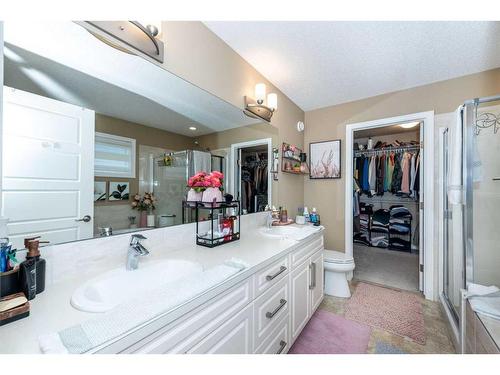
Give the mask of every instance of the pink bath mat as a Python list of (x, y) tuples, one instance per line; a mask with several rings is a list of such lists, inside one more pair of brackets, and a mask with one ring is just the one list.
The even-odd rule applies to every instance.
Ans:
[(324, 310), (317, 310), (299, 336), (290, 350), (289, 354), (365, 354), (367, 350), (371, 332), (370, 327), (349, 320)]
[(407, 337), (420, 344), (425, 344), (426, 339), (422, 306), (419, 297), (414, 294), (406, 292), (394, 290), (363, 283), (359, 283), (353, 295), (347, 304), (345, 312), (345, 317), (352, 320), (385, 330), (400, 336)]

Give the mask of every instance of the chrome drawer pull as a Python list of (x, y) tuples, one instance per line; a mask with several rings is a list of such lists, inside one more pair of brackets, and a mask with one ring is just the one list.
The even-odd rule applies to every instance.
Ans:
[(267, 281), (271, 281), (272, 280), (287, 270), (288, 269), (284, 266), (281, 266), (279, 270), (275, 274), (271, 275), (267, 275), (266, 278)]
[(277, 350), (276, 354), (281, 354), (286, 346), (288, 344), (283, 340), (281, 340), (280, 343), (280, 347), (278, 351)]
[(280, 305), (272, 312), (268, 312), (266, 313), (266, 317), (270, 319), (274, 317), (279, 311), (280, 310), (286, 305), (287, 301), (285, 299), (281, 299), (280, 301)]

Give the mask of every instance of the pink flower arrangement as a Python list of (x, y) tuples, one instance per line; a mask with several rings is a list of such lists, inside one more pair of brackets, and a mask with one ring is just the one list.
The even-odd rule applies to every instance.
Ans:
[(214, 171), (209, 174), (205, 172), (199, 172), (194, 175), (188, 179), (188, 187), (193, 189), (197, 192), (201, 192), (209, 188), (218, 188), (223, 191), (223, 181), (224, 175), (218, 171)]

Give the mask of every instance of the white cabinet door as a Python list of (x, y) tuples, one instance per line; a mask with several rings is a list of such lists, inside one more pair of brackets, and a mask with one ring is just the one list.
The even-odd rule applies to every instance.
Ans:
[(93, 111), (26, 92), (4, 87), (4, 120), (2, 134), (2, 216), (9, 218), (9, 235), (15, 247), (24, 247), (21, 239), (33, 235), (40, 235), (46, 240), (57, 243), (93, 237), (93, 222), (75, 221), (87, 215), (93, 217), (93, 203), (94, 115)]
[(291, 324), (292, 343), (293, 343), (307, 323), (310, 316), (311, 307), (310, 306), (309, 288), (310, 282), (309, 261), (306, 261), (297, 267), (291, 274), (291, 297), (292, 301)]
[(323, 262), (323, 252), (319, 251), (311, 257), (310, 269), (311, 275), (310, 293), (311, 299), (311, 315), (317, 308), (323, 300), (324, 291), (323, 285), (324, 281)]
[(253, 306), (250, 304), (236, 315), (214, 331), (189, 350), (188, 353), (201, 354), (251, 354), (253, 323)]

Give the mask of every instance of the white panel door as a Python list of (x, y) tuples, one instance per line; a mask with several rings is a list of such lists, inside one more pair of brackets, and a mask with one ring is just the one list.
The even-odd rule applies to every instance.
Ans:
[(291, 343), (293, 343), (307, 323), (309, 319), (311, 310), (310, 305), (310, 300), (311, 302), (309, 291), (310, 282), (309, 261), (306, 261), (297, 267), (291, 274), (291, 299), (292, 303), (291, 314), (291, 334), (292, 338)]
[(80, 221), (86, 215), (93, 219), (93, 199), (94, 119), (94, 111), (19, 90), (4, 87), (4, 110), (2, 140), (2, 216), (9, 218), (9, 236), (15, 247), (23, 248), (23, 238), (34, 235), (39, 235), (52, 243), (58, 243), (93, 237), (93, 225), (91, 221)]

